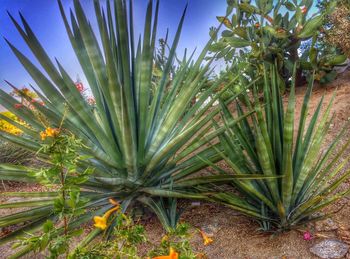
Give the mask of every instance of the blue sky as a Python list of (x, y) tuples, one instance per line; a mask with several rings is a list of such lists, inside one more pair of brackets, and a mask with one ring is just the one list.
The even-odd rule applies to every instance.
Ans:
[[(6, 37), (11, 42), (33, 61), (33, 56), (12, 23), (7, 13), (8, 10), (17, 20), (19, 19), (18, 10), (22, 13), (36, 34), (39, 40), (51, 58), (57, 58), (75, 80), (78, 73), (83, 81), (85, 81), (68, 39), (59, 11), (57, 2), (54, 0), (0, 0), (0, 46), (0, 89), (10, 90), (3, 80), (5, 79), (19, 87), (26, 85), (30, 83), (35, 85), (33, 81), (14, 55), (2, 37)], [(209, 39), (209, 27), (217, 25), (216, 16), (225, 14), (226, 6), (226, 0), (161, 0), (160, 5), (158, 38), (165, 36), (166, 29), (169, 28), (170, 36), (174, 34), (181, 15), (186, 3), (188, 3), (188, 8), (179, 47), (179, 51), (186, 47), (192, 51), (196, 46), (200, 49)], [(137, 33), (141, 32), (143, 28), (145, 8), (147, 4), (147, 0), (134, 0), (134, 19)], [(82, 0), (83, 6), (88, 14), (92, 14), (90, 19), (93, 25), (96, 24), (93, 14), (93, 1), (87, 0)], [(73, 6), (72, 0), (63, 0), (66, 12)]]

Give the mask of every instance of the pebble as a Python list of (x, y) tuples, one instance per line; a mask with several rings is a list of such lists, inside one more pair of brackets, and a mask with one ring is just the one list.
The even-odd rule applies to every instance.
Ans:
[(338, 229), (338, 227), (337, 225), (332, 219), (328, 218), (327, 219), (316, 222), (315, 226), (316, 230), (316, 231), (321, 232), (333, 231)]
[(201, 230), (206, 233), (209, 237), (212, 237), (216, 235), (219, 230), (219, 225), (216, 223), (212, 223), (214, 224), (209, 224), (202, 227)]
[(310, 252), (321, 258), (326, 259), (339, 258), (343, 258), (349, 250), (349, 246), (346, 244), (338, 240), (331, 239), (327, 239), (320, 242), (310, 248)]
[(191, 204), (192, 207), (199, 207), (201, 204), (201, 202), (197, 201), (193, 202)]

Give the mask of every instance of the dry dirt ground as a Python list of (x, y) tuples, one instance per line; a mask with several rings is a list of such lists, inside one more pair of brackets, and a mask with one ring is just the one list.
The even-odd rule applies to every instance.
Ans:
[[(227, 208), (220, 206), (206, 203), (191, 207), (183, 213), (182, 220), (188, 223), (195, 228), (201, 228), (211, 226), (215, 226), (216, 230), (213, 237), (214, 241), (210, 246), (203, 246), (201, 237), (194, 231), (191, 239), (191, 243), (194, 249), (199, 252), (204, 252), (209, 259), (272, 258), (288, 259), (297, 258), (317, 258), (308, 251), (312, 245), (326, 237), (335, 237), (346, 241), (349, 234), (348, 229), (350, 229), (350, 202), (347, 198), (334, 205), (329, 210), (335, 209), (342, 207), (332, 218), (339, 228), (337, 230), (319, 233), (316, 233), (313, 225), (305, 226), (302, 230), (309, 230), (315, 237), (310, 241), (304, 241), (301, 231), (292, 231), (272, 236), (258, 231), (259, 225), (255, 222)], [(326, 86), (320, 86), (316, 85), (313, 92), (309, 114), (312, 115), (315, 108), (322, 95), (325, 95), (325, 101), (328, 102), (337, 87), (337, 94), (333, 109), (335, 116), (331, 131), (327, 138), (327, 143), (329, 143), (347, 121), (350, 120), (350, 72), (346, 72), (341, 75), (332, 83)], [(164, 233), (159, 223), (154, 216), (144, 223), (149, 240), (154, 243), (159, 242)], [(24, 185), (15, 185), (9, 186), (7, 191), (17, 191), (15, 190), (28, 191), (40, 188), (40, 186)], [(297, 103), (296, 116), (298, 117), (306, 87), (297, 88)], [(7, 258), (11, 251), (10, 245), (0, 247), (0, 258)], [(347, 131), (345, 137), (342, 141), (346, 141), (350, 136), (350, 131)], [(8, 213), (10, 211), (0, 210), (0, 216)], [(7, 201), (6, 197), (0, 197), (0, 202)], [(42, 258), (39, 256), (31, 255), (27, 258)], [(147, 249), (147, 247), (140, 247), (141, 251)], [(350, 182), (341, 187), (347, 188)], [(346, 258), (350, 258), (349, 253)]]

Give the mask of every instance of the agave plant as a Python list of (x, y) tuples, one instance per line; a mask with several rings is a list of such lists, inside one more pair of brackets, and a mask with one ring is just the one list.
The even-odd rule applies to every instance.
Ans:
[[(10, 15), (15, 26), (42, 67), (37, 67), (34, 63), (12, 44), (8, 42), (13, 52), (31, 76), (40, 90), (33, 88), (45, 105), (33, 103), (35, 110), (46, 116), (49, 125), (44, 125), (29, 107), (16, 108), (17, 100), (0, 89), (0, 103), (27, 123), (25, 126), (9, 120), (14, 125), (22, 130), (24, 134), (17, 136), (1, 132), (0, 137), (36, 153), (41, 148), (40, 132), (49, 126), (54, 128), (59, 126), (65, 113), (63, 127), (82, 140), (85, 146), (80, 153), (89, 157), (88, 161), (80, 164), (82, 171), (89, 167), (95, 168), (94, 172), (86, 182), (81, 185), (81, 195), (90, 199), (85, 208), (87, 213), (73, 220), (69, 227), (74, 228), (91, 220), (93, 216), (102, 214), (110, 208), (108, 197), (121, 201), (125, 210), (130, 204), (143, 204), (153, 209), (167, 229), (174, 224), (175, 212), (173, 199), (169, 211), (162, 199), (169, 197), (203, 199), (207, 197), (195, 189), (197, 185), (220, 181), (230, 181), (237, 176), (215, 176), (190, 177), (207, 164), (194, 154), (198, 154), (213, 163), (221, 158), (217, 151), (222, 149), (217, 145), (207, 147), (203, 136), (208, 133), (208, 139), (215, 139), (225, 128), (213, 129), (210, 121), (219, 111), (218, 107), (211, 108), (217, 97), (213, 97), (210, 102), (206, 102), (220, 82), (216, 82), (207, 89), (198, 93), (210, 72), (210, 61), (203, 64), (203, 60), (212, 41), (210, 40), (196, 60), (184, 56), (177, 66), (177, 71), (169, 76), (169, 72), (173, 65), (175, 54), (184, 20), (185, 11), (181, 19), (163, 69), (157, 72), (157, 80), (153, 80), (155, 48), (159, 2), (149, 1), (143, 35), (135, 45), (133, 26), (132, 0), (129, 7), (124, 0), (115, 0), (113, 6), (108, 0), (105, 8), (101, 8), (99, 1), (94, 1), (95, 13), (98, 24), (98, 34), (95, 34), (79, 1), (74, 2), (75, 11), (70, 13), (70, 23), (65, 14), (61, 1), (57, 1), (71, 43), (91, 89), (95, 103), (92, 107), (82, 97), (68, 73), (57, 60), (53, 63), (23, 16), (19, 14), (24, 28)], [(11, 240), (24, 233), (37, 231), (47, 219), (56, 219), (52, 209), (52, 201), (55, 197), (55, 192), (25, 193), (20, 192), (3, 194), (28, 198), (24, 201), (18, 203), (2, 204), (0, 208), (28, 208), (20, 212), (0, 217), (0, 227), (6, 227), (25, 222), (9, 235), (1, 238), (0, 243)], [(29, 182), (37, 181), (30, 174), (35, 168), (1, 164), (0, 169), (0, 180), (11, 180)], [(95, 230), (82, 244), (86, 244), (101, 230)], [(39, 159), (48, 159), (38, 152)], [(151, 84), (155, 84), (155, 91), (151, 92)], [(198, 99), (193, 105), (189, 106), (194, 98)], [(96, 36), (100, 37), (100, 44)]]
[[(234, 181), (233, 183), (239, 193), (223, 192), (213, 195), (214, 199), (260, 221), (264, 229), (270, 229), (287, 230), (293, 228), (310, 220), (316, 220), (326, 215), (318, 212), (331, 203), (339, 199), (350, 192), (350, 190), (341, 191), (337, 192), (337, 187), (349, 177), (350, 171), (342, 172), (350, 157), (348, 156), (342, 160), (342, 156), (349, 145), (349, 140), (337, 150), (339, 141), (347, 129), (345, 126), (329, 146), (323, 149), (326, 135), (330, 128), (332, 122), (331, 107), (335, 97), (334, 95), (321, 116), (324, 97), (322, 97), (308, 124), (309, 102), (312, 92), (313, 82), (309, 84), (302, 104), (299, 123), (295, 133), (294, 128), (297, 123), (295, 119), (296, 100), (294, 82), (291, 90), (287, 106), (285, 110), (280, 92), (275, 68), (273, 67), (269, 78), (265, 72), (265, 80), (263, 96), (258, 96), (256, 88), (252, 97), (245, 96), (248, 107), (244, 107), (237, 102), (237, 115), (231, 114), (226, 106), (222, 104), (222, 112), (225, 119), (227, 131), (219, 137), (225, 152), (222, 156), (236, 174), (255, 174), (259, 172), (269, 176), (276, 176), (276, 179), (264, 179), (242, 182)], [(232, 127), (228, 126), (236, 117), (241, 115), (243, 109), (253, 109), (257, 111), (248, 119), (244, 119)], [(220, 173), (225, 171), (212, 164)]]

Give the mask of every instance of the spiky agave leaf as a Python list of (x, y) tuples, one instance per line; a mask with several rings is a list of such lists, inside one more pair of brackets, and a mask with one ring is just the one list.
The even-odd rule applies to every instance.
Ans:
[[(252, 115), (252, 120), (245, 119), (232, 127), (226, 126), (228, 130), (220, 136), (221, 144), (227, 155), (225, 159), (232, 170), (240, 174), (250, 175), (258, 172), (270, 176), (284, 176), (280, 179), (276, 178), (269, 179), (255, 180), (248, 182), (234, 181), (233, 183), (242, 196), (231, 193), (214, 194), (213, 198), (259, 220), (264, 224), (270, 221), (270, 225), (281, 230), (289, 229), (306, 222), (315, 219), (315, 213), (331, 203), (349, 193), (350, 190), (337, 193), (335, 189), (349, 177), (350, 171), (342, 172), (349, 160), (349, 156), (340, 161), (350, 143), (349, 140), (336, 152), (339, 141), (347, 129), (347, 124), (323, 152), (321, 148), (332, 121), (331, 108), (335, 95), (335, 93), (321, 116), (321, 110), (324, 98), (322, 97), (308, 125), (306, 123), (313, 83), (311, 79), (301, 109), (299, 125), (297, 129), (296, 141), (293, 140), (295, 120), (294, 115), (296, 107), (294, 82), (291, 89), (287, 106), (284, 110), (274, 67), (272, 67), (270, 77), (265, 74), (264, 97), (264, 108), (258, 98), (256, 90), (254, 94), (254, 101), (250, 104), (248, 95), (245, 96), (248, 110), (255, 106), (256, 113)], [(226, 124), (235, 119), (235, 115), (231, 114), (226, 106), (222, 104), (222, 111)], [(237, 102), (238, 117), (242, 112), (242, 106)]]
[[(40, 147), (39, 133), (47, 126), (56, 127), (60, 124), (64, 113), (68, 107), (63, 126), (83, 141), (86, 147), (81, 150), (82, 154), (92, 157), (85, 163), (80, 164), (80, 169), (84, 170), (89, 166), (96, 168), (89, 180), (80, 186), (93, 192), (82, 193), (82, 197), (88, 197), (90, 201), (86, 208), (91, 211), (76, 220), (76, 224), (91, 220), (94, 214), (106, 211), (109, 207), (107, 199), (111, 197), (124, 201), (125, 206), (137, 200), (149, 206), (151, 198), (168, 197), (206, 199), (205, 195), (198, 192), (195, 186), (213, 181), (228, 181), (224, 179), (188, 177), (207, 165), (196, 153), (208, 161), (215, 162), (221, 158), (217, 151), (218, 147), (207, 147), (206, 142), (201, 139), (207, 132), (212, 140), (221, 133), (225, 128), (213, 129), (210, 122), (220, 110), (216, 107), (207, 112), (217, 97), (213, 97), (209, 104), (204, 104), (221, 82), (215, 82), (207, 89), (199, 92), (207, 78), (211, 61), (203, 64), (211, 39), (195, 61), (184, 57), (177, 65), (177, 72), (169, 76), (174, 63), (175, 54), (184, 20), (185, 10), (181, 18), (164, 67), (158, 80), (153, 77), (153, 69), (159, 2), (148, 1), (144, 31), (136, 46), (134, 40), (133, 29), (132, 0), (127, 8), (126, 0), (115, 0), (113, 5), (108, 0), (105, 9), (101, 8), (99, 0), (94, 1), (95, 14), (98, 24), (98, 32), (96, 36), (79, 1), (74, 0), (74, 11), (70, 11), (70, 23), (64, 11), (62, 3), (58, 1), (59, 7), (68, 36), (91, 89), (96, 104), (93, 108), (85, 102), (68, 73), (57, 60), (53, 63), (26, 21), (24, 17), (20, 14), (23, 27), (10, 15), (15, 26), (40, 64), (40, 68), (12, 44), (8, 43), (13, 52), (31, 76), (41, 91), (34, 89), (45, 105), (33, 104), (38, 111), (45, 115), (50, 125), (43, 125), (30, 108), (15, 109), (16, 100), (0, 89), (0, 103), (26, 122), (29, 127), (22, 127), (23, 135), (15, 136), (1, 132), (0, 137), (36, 153)], [(49, 196), (46, 200), (20, 203), (23, 207), (34, 207), (15, 215), (10, 215), (0, 218), (0, 223), (8, 226), (24, 220), (28, 223), (9, 236), (2, 238), (3, 242), (26, 232), (35, 231), (44, 220), (53, 216)], [(36, 168), (29, 168), (0, 165), (0, 179), (29, 182), (35, 180), (27, 174)], [(93, 232), (82, 244), (88, 243), (98, 232)], [(18, 207), (20, 204), (7, 204), (2, 207)], [(41, 194), (25, 194), (30, 199)], [(196, 104), (190, 106), (193, 98), (197, 98)], [(45, 161), (46, 157), (39, 153), (39, 158)], [(160, 217), (166, 214), (156, 211)], [(160, 222), (168, 222), (166, 218)], [(152, 93), (151, 86), (156, 90)]]

